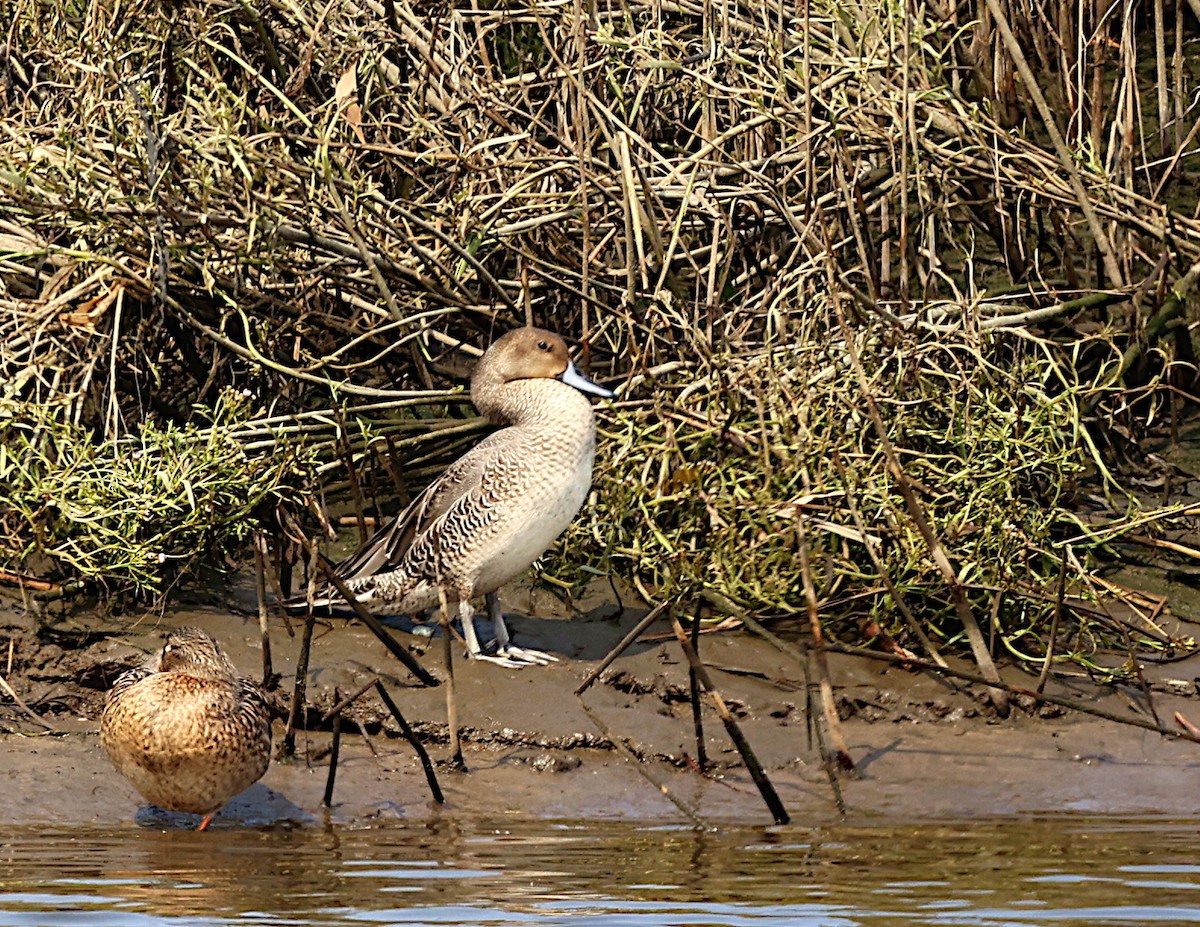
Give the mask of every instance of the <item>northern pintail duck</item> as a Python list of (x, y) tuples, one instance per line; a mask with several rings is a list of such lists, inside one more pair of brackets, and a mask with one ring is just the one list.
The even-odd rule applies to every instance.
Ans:
[(121, 675), (107, 694), (100, 727), (101, 743), (115, 767), (148, 802), (165, 809), (205, 815), (198, 829), (205, 830), (220, 807), (264, 776), (269, 764), (271, 744), (270, 714), (263, 693), (255, 683), (237, 674), (236, 668), (212, 636), (201, 629), (187, 628), (170, 632), (163, 648), (140, 666)]
[[(512, 666), (543, 664), (556, 658), (512, 645), (496, 591), (531, 565), (576, 516), (590, 488), (595, 450), (595, 418), (585, 393), (612, 399), (613, 394), (580, 374), (571, 360), (565, 343), (556, 333), (528, 326), (502, 336), (484, 353), (471, 378), (471, 400), (481, 414), (502, 427), (458, 459), (393, 521), (386, 525), (337, 568), (337, 573), (365, 606), (375, 613), (412, 615), (439, 605), (439, 586), (461, 622), (470, 657)], [(472, 599), (485, 595), (495, 635), (495, 651), (485, 654), (474, 629)], [(337, 605), (341, 597), (326, 589), (313, 605)]]

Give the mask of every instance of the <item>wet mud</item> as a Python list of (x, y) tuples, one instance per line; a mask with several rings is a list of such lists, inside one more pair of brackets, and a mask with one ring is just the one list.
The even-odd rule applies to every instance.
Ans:
[[(320, 619), (315, 627), (307, 699), (306, 729), (297, 732), (295, 756), (277, 758), (262, 781), (232, 802), (213, 826), (349, 824), (458, 815), (686, 822), (685, 807), (706, 822), (770, 823), (770, 816), (718, 718), (705, 710), (704, 745), (710, 768), (700, 773), (685, 661), (666, 625), (655, 625), (580, 698), (573, 691), (646, 611), (600, 602), (569, 610), (547, 593), (511, 591), (505, 605), (516, 643), (555, 654), (558, 663), (516, 670), (456, 658), (455, 679), (467, 770), (447, 766), (445, 689), (422, 686), (354, 619)], [(995, 717), (980, 689), (893, 666), (832, 654), (831, 673), (857, 775), (839, 779), (850, 819), (987, 816), (1069, 810), (1103, 814), (1194, 814), (1200, 746), (1052, 706), (1019, 702), (1008, 720)], [(187, 823), (149, 808), (109, 765), (96, 736), (104, 690), (118, 674), (142, 659), (172, 626), (200, 625), (218, 637), (244, 674), (261, 677), (262, 659), (251, 583), (217, 592), (220, 604), (183, 607), (133, 620), (45, 613), (36, 622), (11, 599), (0, 604), (0, 668), (11, 691), (1, 696), (0, 818), (11, 823)], [(764, 642), (739, 630), (704, 635), (700, 655), (795, 822), (834, 822), (840, 816), (808, 722), (802, 668)], [(1200, 723), (1196, 692), (1200, 661), (1193, 659), (1147, 668), (1146, 687), (1097, 688), (1084, 680), (1052, 682), (1056, 691), (1112, 711), (1169, 724), (1176, 710)], [(332, 808), (323, 808), (332, 737), (323, 713), (378, 676), (434, 758), (446, 805), (433, 803), (419, 761), (374, 691), (346, 709)], [(276, 707), (282, 717), (291, 696), (302, 623), (273, 616), (271, 634)], [(432, 673), (443, 674), (441, 642), (397, 633)], [(1010, 669), (1012, 683), (1030, 686), (1030, 676)]]

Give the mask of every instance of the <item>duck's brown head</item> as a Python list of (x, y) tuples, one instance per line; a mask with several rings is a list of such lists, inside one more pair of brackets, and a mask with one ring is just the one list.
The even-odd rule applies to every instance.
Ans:
[(520, 381), (543, 379), (557, 380), (582, 392), (610, 399), (614, 394), (581, 374), (571, 360), (566, 343), (555, 333), (535, 327), (524, 327), (505, 334), (490, 346), (475, 369), (471, 382), (472, 400), (481, 413), (498, 422), (509, 420), (512, 414), (505, 407), (504, 385)]
[(237, 677), (236, 668), (212, 635), (199, 628), (189, 627), (170, 631), (157, 663), (159, 672), (177, 672), (201, 678), (230, 679)]

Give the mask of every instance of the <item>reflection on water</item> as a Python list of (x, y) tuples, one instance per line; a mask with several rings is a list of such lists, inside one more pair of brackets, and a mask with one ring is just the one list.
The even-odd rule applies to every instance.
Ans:
[(10, 829), (0, 835), (0, 927), (206, 927), (210, 925), (511, 925), (533, 923), (576, 927), (781, 924), (823, 927), (862, 925), (1068, 925), (1200, 923), (1200, 835), (1194, 823), (1159, 820), (1120, 821), (1064, 816), (935, 824), (727, 829), (715, 832), (609, 823), (441, 820), (379, 829), (344, 830), (219, 828), (209, 832), (131, 828), (115, 831)]

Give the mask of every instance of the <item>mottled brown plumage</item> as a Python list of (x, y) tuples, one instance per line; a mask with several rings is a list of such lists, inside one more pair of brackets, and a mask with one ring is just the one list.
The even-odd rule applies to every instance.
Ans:
[[(546, 663), (554, 657), (512, 646), (496, 595), (498, 589), (532, 564), (575, 517), (590, 487), (595, 449), (595, 420), (586, 393), (611, 398), (612, 393), (580, 375), (572, 363), (564, 340), (549, 331), (528, 326), (505, 334), (485, 352), (471, 379), (471, 397), (480, 412), (501, 428), (457, 460), (404, 511), (338, 567), (338, 574), (371, 611), (412, 615), (438, 605), (440, 588), (461, 620), (470, 656), (511, 666)], [(473, 628), (471, 598), (486, 595), (496, 637), (494, 654), (483, 654)], [(335, 605), (341, 600), (334, 590), (324, 590), (314, 605)]]
[(228, 800), (260, 779), (269, 767), (271, 736), (269, 711), (263, 693), (255, 683), (238, 675), (235, 667), (210, 633), (192, 627), (171, 632), (161, 652), (152, 656), (143, 665), (120, 676), (108, 693), (101, 721), (101, 743), (116, 768), (148, 802), (165, 809), (206, 815), (199, 828), (205, 829), (214, 815)]

